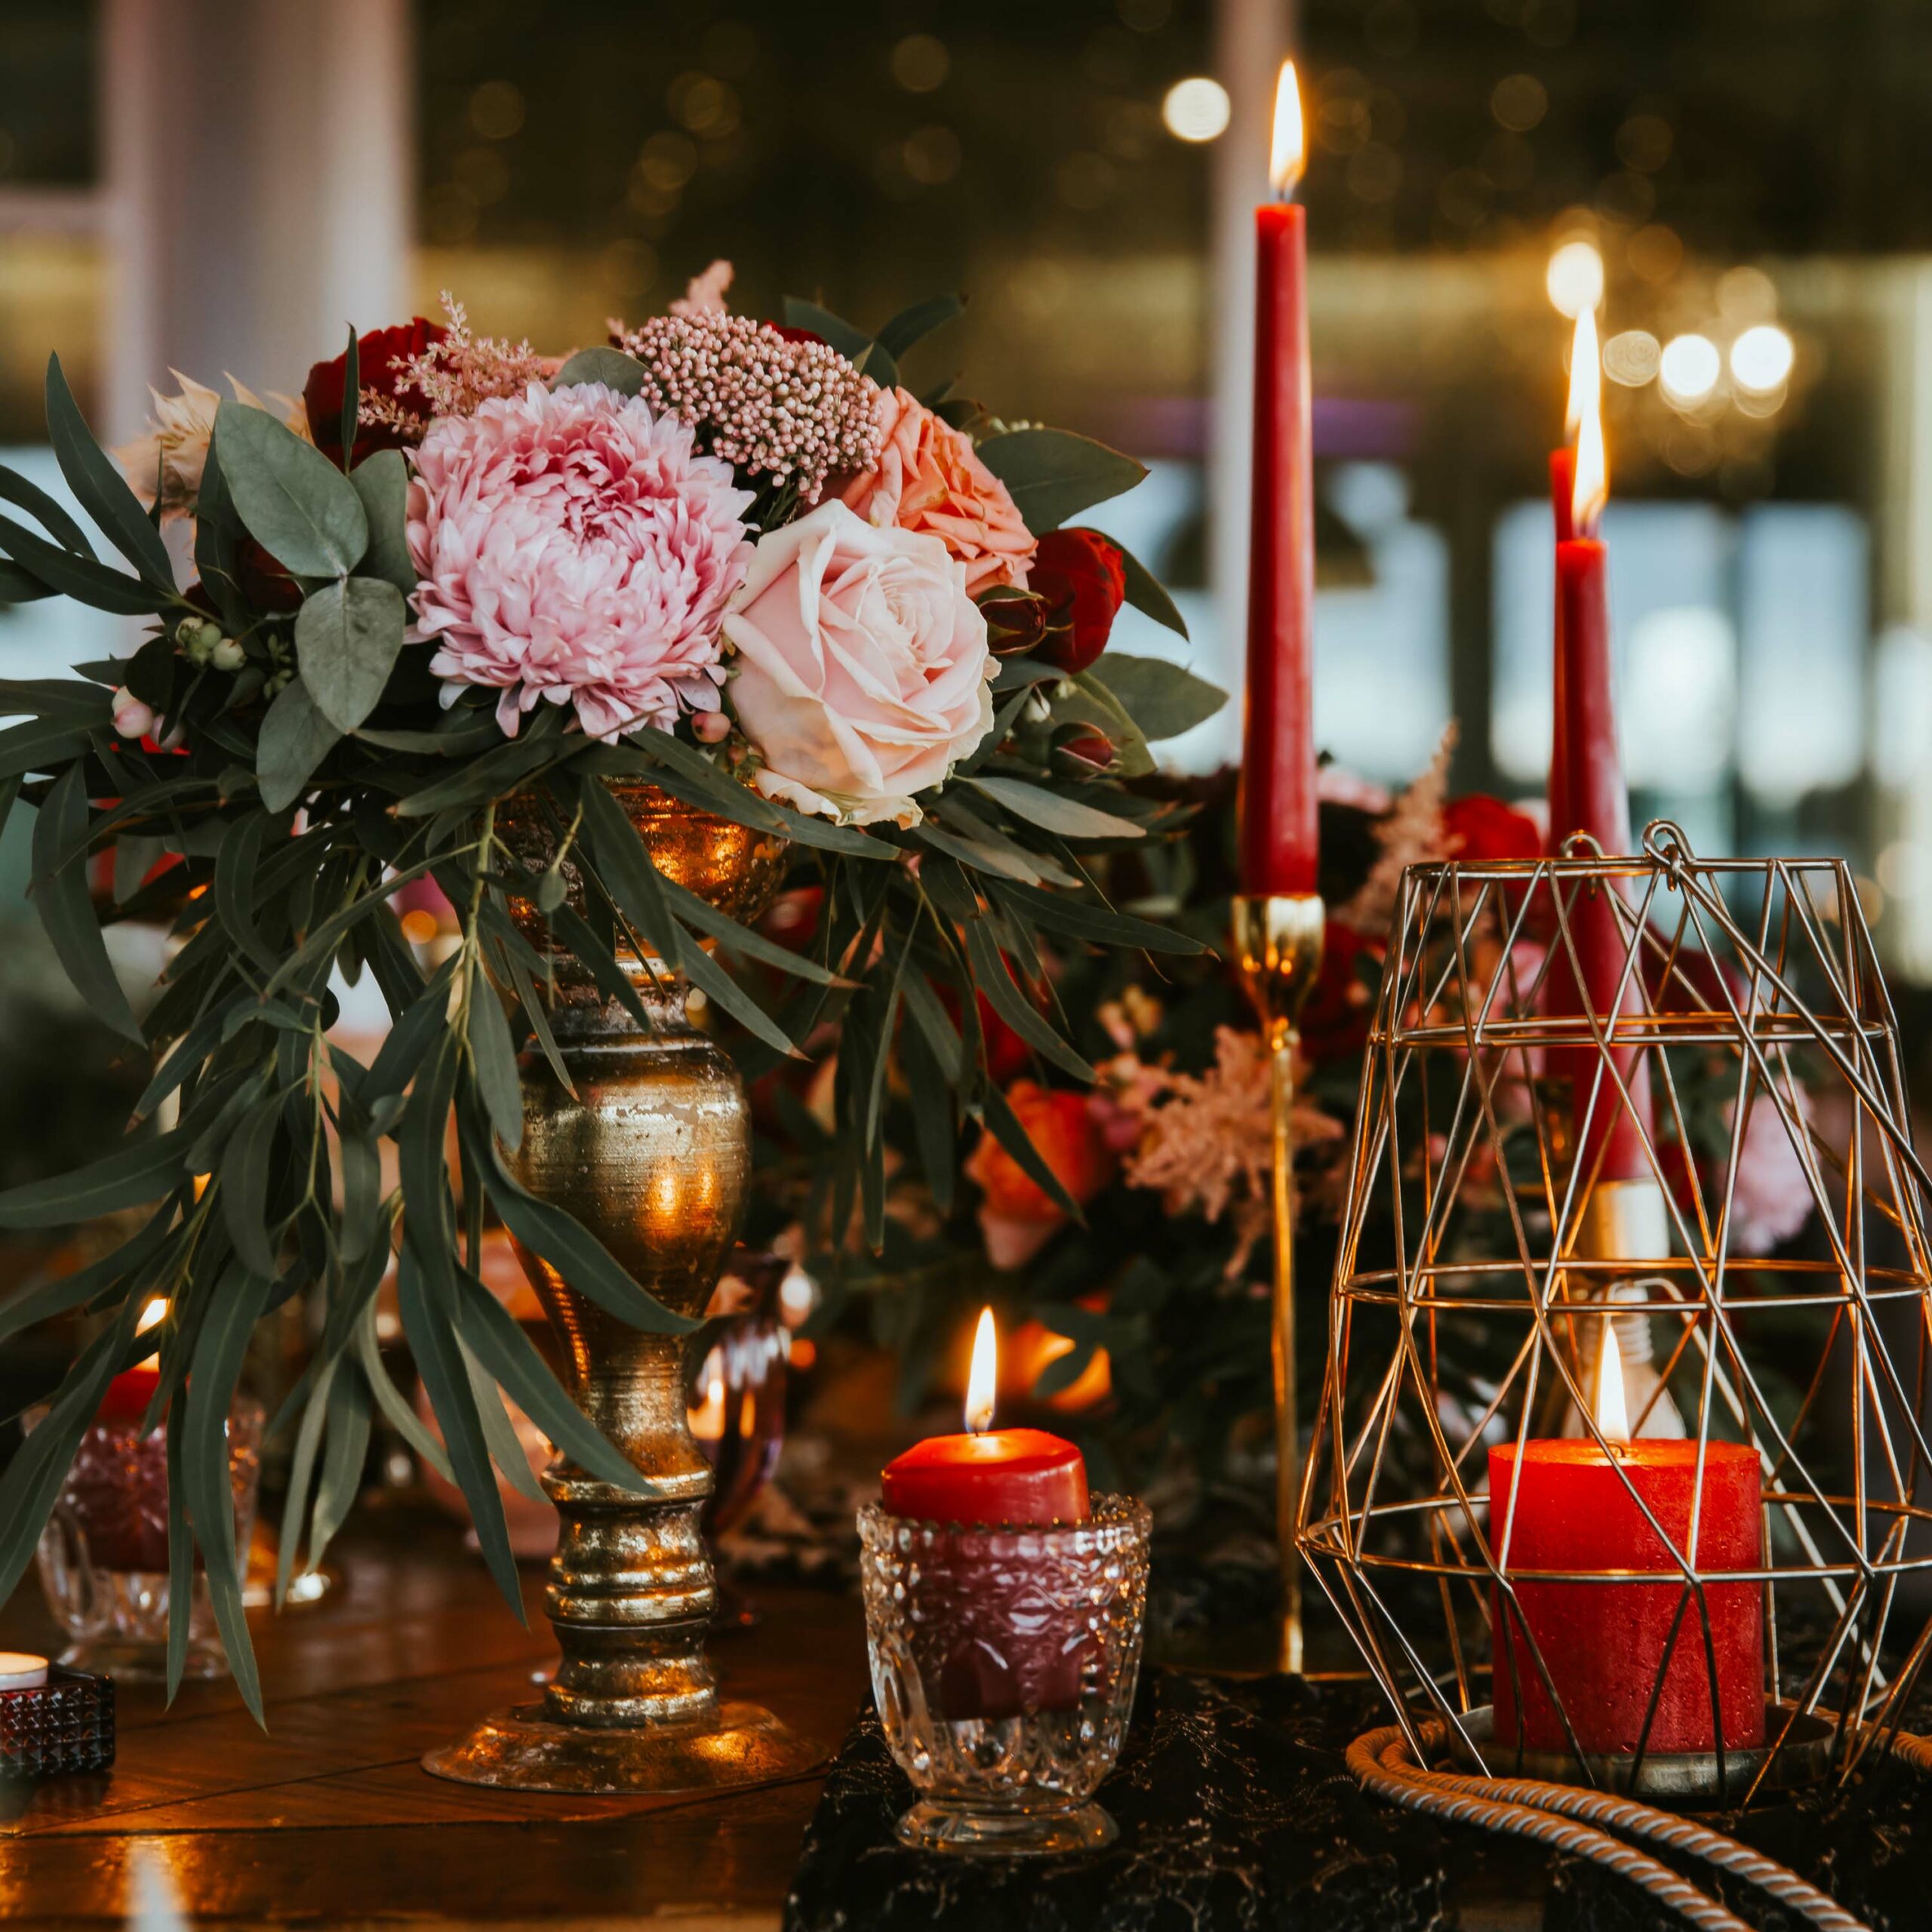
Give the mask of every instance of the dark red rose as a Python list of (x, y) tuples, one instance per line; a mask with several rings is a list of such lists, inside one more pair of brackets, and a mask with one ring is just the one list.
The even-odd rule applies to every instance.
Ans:
[(986, 625), (989, 648), (995, 657), (1016, 654), (1033, 650), (1046, 636), (1050, 614), (1045, 599), (1026, 592), (1004, 587), (981, 599), (978, 605)]
[(826, 343), (826, 338), (815, 331), (773, 322), (766, 322), (764, 326), (786, 341), (792, 343)]
[[(402, 383), (393, 365), (397, 358), (419, 355), (447, 335), (443, 326), (417, 316), (407, 324), (371, 331), (358, 338), (358, 378), (360, 389), (392, 398), (426, 420), (431, 412), (429, 401), (414, 385)], [(302, 395), (312, 440), (318, 450), (338, 464), (342, 460), (341, 422), (347, 371), (346, 353), (312, 367)], [(388, 426), (360, 425), (355, 441), (354, 461), (385, 449), (411, 448), (417, 439)]]
[(1318, 1064), (1358, 1054), (1366, 1042), (1374, 1008), (1374, 986), (1386, 949), (1381, 941), (1369, 940), (1341, 921), (1331, 918), (1325, 921), (1322, 964), (1305, 1007), (1300, 1026), (1300, 1047), (1310, 1063)]
[(236, 582), (243, 598), (252, 611), (266, 613), (292, 613), (304, 601), (304, 591), (286, 568), (267, 549), (252, 537), (242, 537), (237, 558)]
[(1543, 856), (1543, 838), (1537, 825), (1527, 814), (1492, 796), (1478, 794), (1451, 799), (1443, 808), (1443, 825), (1447, 848), (1454, 857), (1475, 863), (1518, 860), (1534, 860)]
[(1028, 578), (1029, 591), (1044, 601), (1048, 614), (1047, 634), (1037, 648), (1037, 657), (1071, 675), (1087, 669), (1103, 652), (1125, 593), (1125, 574), (1120, 548), (1097, 531), (1076, 527), (1052, 531), (1041, 538)]

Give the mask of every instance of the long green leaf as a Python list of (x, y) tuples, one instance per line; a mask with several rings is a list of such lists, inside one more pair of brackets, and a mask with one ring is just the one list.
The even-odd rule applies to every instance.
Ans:
[(282, 568), (303, 577), (337, 577), (347, 575), (361, 560), (370, 542), (368, 521), (355, 488), (334, 464), (265, 411), (225, 398), (217, 412), (216, 448), (226, 487), (240, 521)]
[(967, 921), (963, 930), (976, 983), (1002, 1019), (1026, 1041), (1075, 1078), (1090, 1084), (1097, 1077), (1090, 1065), (1069, 1044), (1020, 989), (983, 920)]
[(1187, 934), (1072, 897), (1016, 884), (998, 882), (989, 885), (989, 892), (1019, 916), (1063, 936), (1097, 943), (1185, 956), (1197, 955), (1208, 949)]
[(1121, 561), (1124, 573), (1125, 601), (1157, 623), (1186, 639), (1189, 635), (1186, 622), (1171, 596), (1152, 572), (1134, 554), (1110, 537)]
[(552, 1371), (514, 1317), (476, 1278), (466, 1270), (458, 1272), (462, 1327), (465, 1343), (478, 1361), (565, 1455), (592, 1476), (638, 1495), (656, 1496), (661, 1487), (645, 1476), (592, 1424), (558, 1383)]
[[(343, 1370), (340, 1357), (321, 1362), (313, 1380), (293, 1449), (278, 1541), (275, 1598), (277, 1611), (284, 1607), (298, 1551), (306, 1532), (316, 1457), (326, 1420), (328, 1398), (334, 1379)], [(315, 1566), (312, 1552), (305, 1574)]]
[(677, 924), (672, 918), (663, 882), (641, 838), (608, 789), (594, 780), (579, 788), (584, 817), (583, 830), (600, 879), (629, 921), (641, 933), (666, 964), (674, 968), (681, 963), (684, 949)]
[(84, 863), (57, 863), (60, 852), (81, 849), (87, 841), (89, 808), (84, 770), (78, 764), (69, 766), (54, 783), (35, 821), (32, 846), (33, 891), (38, 916), (69, 979), (98, 1017), (124, 1037), (145, 1046), (143, 1035), (113, 970), (93, 907)]
[(372, 1303), (356, 1325), (352, 1345), (368, 1391), (388, 1421), (426, 1466), (453, 1485), (456, 1481), (444, 1443), (424, 1425), (409, 1399), (398, 1388), (382, 1360), (375, 1326), (375, 1311)]
[(555, 1268), (570, 1284), (621, 1321), (649, 1332), (684, 1334), (700, 1324), (667, 1308), (632, 1280), (599, 1241), (566, 1212), (531, 1195), (511, 1175), (490, 1138), (489, 1128), (470, 1109), (460, 1107), (457, 1118), (463, 1146), (498, 1214), (515, 1239)]
[(1143, 838), (1144, 827), (1114, 814), (1104, 812), (1045, 788), (1022, 780), (992, 775), (980, 775), (964, 781), (1019, 817), (1067, 838)]
[(0, 1343), (37, 1323), (82, 1307), (118, 1283), (131, 1293), (170, 1235), (175, 1210), (171, 1201), (155, 1213), (137, 1234), (106, 1255), (64, 1275), (45, 1280), (31, 1278), (11, 1290), (0, 1302)]
[(146, 582), (170, 594), (176, 589), (171, 559), (156, 528), (117, 466), (94, 438), (72, 394), (57, 355), (49, 357), (45, 382), (45, 408), (49, 438), (63, 474), (79, 503), (115, 547)]
[(506, 1015), (494, 989), (479, 972), (472, 982), (469, 1000), (467, 1041), (478, 1091), (497, 1135), (512, 1151), (521, 1146), (524, 1129), (522, 1093), (514, 1045)]
[(1024, 1171), (1069, 1216), (1077, 1221), (1084, 1219), (1081, 1208), (1060, 1178), (1039, 1152), (996, 1084), (989, 1083), (983, 1096), (983, 1111), (986, 1125)]
[(35, 772), (54, 772), (85, 752), (90, 743), (88, 731), (63, 718), (31, 720), (0, 731), (0, 780), (16, 778)]
[(0, 550), (52, 589), (94, 608), (117, 614), (148, 615), (167, 609), (174, 602), (174, 595), (86, 556), (78, 555), (8, 518), (0, 517)]
[(878, 330), (875, 340), (891, 356), (898, 360), (920, 340), (964, 313), (964, 303), (958, 294), (950, 293), (924, 299), (898, 312)]
[(34, 517), (56, 541), (74, 553), (91, 559), (96, 556), (94, 549), (82, 528), (59, 501), (20, 472), (5, 466), (0, 466), (0, 500), (10, 502)]
[(312, 1515), (308, 1561), (312, 1567), (318, 1564), (351, 1510), (360, 1491), (371, 1428), (371, 1392), (361, 1374), (339, 1373), (328, 1391), (328, 1442)]
[(268, 1223), (268, 1189), (284, 1097), (275, 1091), (256, 1103), (242, 1118), (229, 1140), (220, 1161), (219, 1199), (229, 1236), (243, 1263), (259, 1277), (272, 1280), (279, 1271), (279, 1261)]
[(217, 918), (238, 947), (265, 971), (272, 971), (280, 957), (261, 934), (255, 920), (253, 900), (258, 884), (257, 871), (268, 820), (261, 813), (250, 813), (235, 820), (224, 836), (217, 857), (213, 894)]
[(485, 1563), (504, 1596), (521, 1621), (525, 1617), (520, 1582), (509, 1546), (502, 1500), (494, 1477), (478, 1407), (454, 1324), (453, 1309), (432, 1303), (417, 1237), (406, 1232), (405, 1251), (398, 1274), (398, 1300), (403, 1323), (445, 1441), (453, 1475), (469, 1504)]
[(194, 1349), (193, 1368), (187, 1383), (181, 1471), (195, 1540), (202, 1551), (216, 1620), (237, 1689), (258, 1724), (264, 1723), (259, 1678), (243, 1607), (228, 1437), (228, 1420), (250, 1334), (267, 1303), (271, 1283), (240, 1269), (232, 1269), (218, 1282)]

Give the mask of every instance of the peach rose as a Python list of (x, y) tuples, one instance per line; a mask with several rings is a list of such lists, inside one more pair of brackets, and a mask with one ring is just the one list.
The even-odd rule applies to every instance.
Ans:
[(989, 682), (995, 672), (983, 618), (966, 591), (964, 569), (936, 536), (869, 525), (835, 500), (764, 536), (723, 621), (724, 635), (737, 652), (728, 694), (738, 721), (763, 764), (753, 780), (761, 792), (808, 812), (863, 825), (889, 819), (910, 826), (921, 817), (915, 795), (943, 782), (955, 763), (977, 747), (992, 725)]
[(842, 491), (842, 500), (875, 526), (903, 528), (937, 536), (966, 567), (966, 589), (974, 596), (998, 586), (1025, 586), (1036, 546), (1004, 485), (986, 467), (969, 438), (926, 408), (903, 388), (883, 392), (881, 401), (884, 440), (876, 467), (853, 478)]

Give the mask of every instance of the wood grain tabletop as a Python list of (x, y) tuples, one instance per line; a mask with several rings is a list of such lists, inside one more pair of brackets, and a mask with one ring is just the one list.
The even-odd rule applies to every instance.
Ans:
[[(541, 1566), (524, 1572), (531, 1629), (521, 1628), (447, 1521), (414, 1512), (376, 1517), (333, 1555), (337, 1585), (319, 1604), (252, 1618), (267, 1709), (268, 1731), (259, 1730), (228, 1683), (186, 1686), (171, 1711), (155, 1687), (119, 1684), (118, 1763), (107, 1777), (51, 1780), (0, 1798), (0, 1923), (26, 1927), (398, 1924), (590, 1929), (669, 1922), (681, 1932), (750, 1932), (777, 1927), (818, 1778), (731, 1795), (646, 1798), (531, 1796), (454, 1785), (423, 1773), (419, 1758), (485, 1711), (531, 1699), (555, 1653), (540, 1607)], [(865, 1658), (859, 1605), (829, 1592), (761, 1588), (757, 1627), (716, 1636), (711, 1652), (725, 1694), (763, 1703), (831, 1754), (853, 1718), (864, 1687)], [(57, 1639), (31, 1572), (0, 1619), (0, 1647), (54, 1651)]]

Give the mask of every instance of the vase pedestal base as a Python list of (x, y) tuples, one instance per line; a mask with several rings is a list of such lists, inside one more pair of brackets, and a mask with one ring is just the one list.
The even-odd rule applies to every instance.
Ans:
[(422, 1764), (432, 1774), (451, 1780), (504, 1789), (574, 1794), (672, 1793), (730, 1789), (779, 1782), (804, 1775), (825, 1761), (827, 1752), (755, 1704), (728, 1701), (695, 1723), (608, 1728), (560, 1723), (546, 1717), (541, 1703), (518, 1706), (487, 1716), (463, 1740), (426, 1754)]

